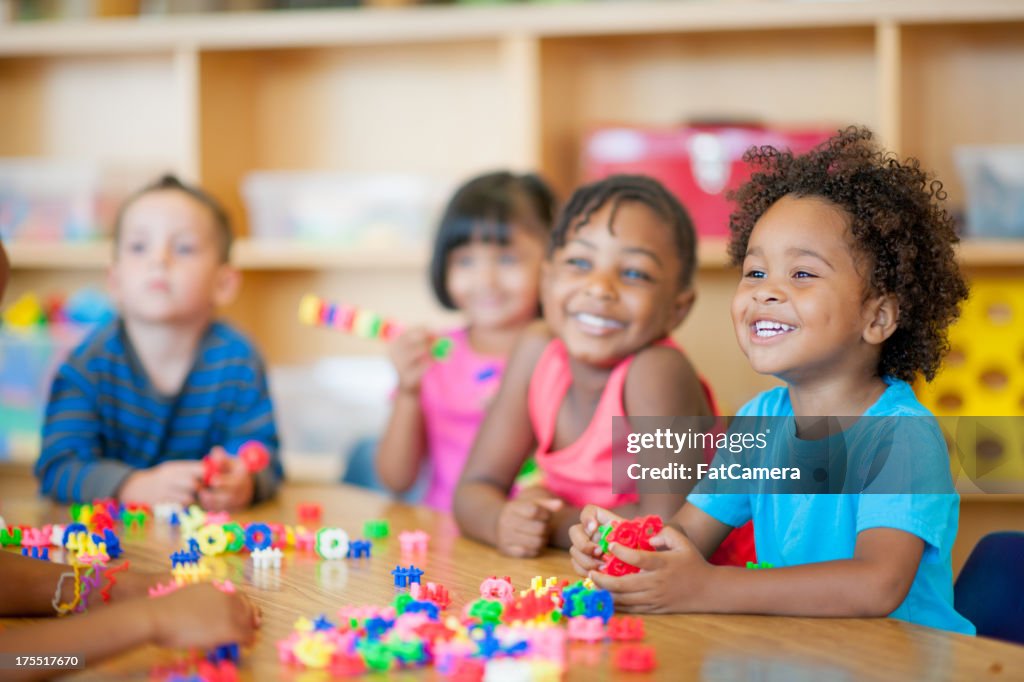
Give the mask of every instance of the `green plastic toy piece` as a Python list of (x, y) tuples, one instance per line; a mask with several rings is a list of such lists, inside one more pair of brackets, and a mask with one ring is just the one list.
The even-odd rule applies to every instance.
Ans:
[(440, 337), (433, 342), (430, 351), (431, 355), (435, 360), (444, 361), (448, 359), (453, 348), (453, 342), (451, 338), (447, 337)]
[(605, 524), (599, 527), (600, 535), (600, 539), (599, 544), (602, 551), (604, 553), (608, 552), (608, 548), (609, 544), (607, 538), (613, 529), (613, 524)]
[(483, 599), (478, 599), (470, 605), (469, 615), (480, 620), (482, 623), (493, 624), (497, 624), (500, 622), (503, 609), (502, 603), (498, 601)]
[(20, 546), (22, 541), (22, 530), (19, 528), (4, 528), (0, 530), (0, 546)]
[(364, 662), (369, 669), (377, 671), (386, 671), (390, 669), (394, 662), (394, 656), (387, 645), (381, 642), (363, 642), (359, 647), (359, 652)]
[(772, 563), (766, 562), (754, 563), (756, 562), (747, 561), (746, 568), (751, 570), (768, 569), (774, 568)]
[(408, 593), (404, 593), (396, 596), (394, 604), (396, 615), (400, 615), (404, 614), (409, 604), (414, 601), (413, 597)]
[(223, 525), (224, 531), (228, 534), (230, 539), (226, 551), (234, 553), (240, 552), (245, 545), (245, 531), (239, 523), (232, 521)]
[(365, 522), (364, 527), (364, 535), (369, 538), (378, 539), (387, 537), (389, 534), (389, 530), (388, 523), (383, 520), (370, 520)]

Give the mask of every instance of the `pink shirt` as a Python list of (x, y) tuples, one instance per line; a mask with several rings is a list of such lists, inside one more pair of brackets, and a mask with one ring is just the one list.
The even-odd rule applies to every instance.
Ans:
[[(613, 416), (626, 416), (624, 404), (624, 389), (627, 376), (635, 354), (623, 359), (612, 370), (591, 421), (579, 438), (561, 450), (551, 451), (559, 411), (572, 380), (567, 351), (562, 341), (556, 338), (549, 342), (538, 361), (531, 378), (528, 402), (531, 421), (538, 443), (536, 458), (546, 488), (573, 506), (581, 507), (592, 503), (609, 509), (636, 502), (638, 497), (635, 492), (614, 493), (612, 484)], [(708, 387), (702, 380), (705, 395), (714, 411), (716, 405)], [(670, 338), (657, 343), (679, 349)]]
[(446, 334), (454, 342), (448, 360), (432, 363), (422, 379), (420, 398), (424, 419), (428, 457), (430, 468), (430, 478), (423, 502), (439, 510), (450, 511), (454, 490), (488, 406), (499, 386), (507, 358), (477, 354), (470, 346), (466, 329), (459, 329)]

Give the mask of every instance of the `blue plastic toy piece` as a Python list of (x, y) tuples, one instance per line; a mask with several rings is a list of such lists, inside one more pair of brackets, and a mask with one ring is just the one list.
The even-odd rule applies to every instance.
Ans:
[(593, 590), (584, 594), (582, 598), (584, 609), (584, 615), (589, 618), (596, 617), (600, 617), (606, 625), (614, 612), (614, 606), (611, 594), (605, 590)]
[(89, 533), (88, 529), (86, 525), (81, 523), (76, 522), (66, 526), (62, 538), (61, 544), (66, 547), (69, 539), (74, 533), (84, 532)]
[(254, 523), (249, 525), (245, 532), (245, 546), (251, 552), (256, 549), (267, 549), (272, 545), (273, 537), (271, 529), (265, 523)]
[(327, 619), (325, 615), (321, 614), (313, 623), (313, 629), (316, 631), (329, 631), (334, 629), (335, 625), (331, 621)]
[(406, 605), (405, 610), (406, 613), (413, 613), (422, 612), (426, 614), (430, 620), (436, 621), (438, 618), (439, 610), (437, 605), (432, 602), (426, 601), (413, 601)]
[(357, 558), (370, 557), (372, 548), (372, 541), (360, 539), (350, 540), (347, 558)]
[(396, 568), (391, 572), (394, 577), (394, 587), (404, 588), (408, 586), (409, 573), (407, 569), (397, 565)]
[(101, 541), (106, 543), (108, 557), (113, 560), (118, 558), (124, 553), (119, 540), (112, 529), (106, 528), (103, 533), (103, 537), (99, 538), (94, 533), (94, 538), (97, 543)]
[(410, 584), (415, 583), (420, 584), (421, 580), (421, 576), (423, 575), (424, 571), (413, 565), (411, 565), (406, 569), (408, 578)]

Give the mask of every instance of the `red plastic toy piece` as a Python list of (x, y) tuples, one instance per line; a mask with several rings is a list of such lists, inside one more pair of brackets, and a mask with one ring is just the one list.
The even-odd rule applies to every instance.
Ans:
[(319, 523), (321, 519), (322, 513), (321, 505), (313, 503), (300, 503), (297, 508), (297, 512), (300, 522), (307, 523)]
[(601, 569), (604, 573), (610, 576), (621, 576), (639, 572), (638, 568), (629, 564), (610, 554), (606, 556), (606, 562)]
[(657, 665), (655, 651), (653, 647), (641, 645), (625, 645), (615, 652), (614, 661), (616, 668), (623, 671), (646, 672), (653, 670)]
[(264, 469), (269, 465), (270, 457), (266, 447), (260, 441), (248, 441), (241, 446), (238, 452), (239, 459), (243, 462), (250, 473), (255, 473)]
[(104, 510), (98, 510), (93, 513), (89, 524), (93, 532), (101, 534), (107, 529), (114, 529), (114, 522), (110, 515)]
[(608, 624), (608, 635), (612, 640), (621, 641), (638, 641), (643, 639), (645, 635), (645, 630), (643, 621), (637, 617), (626, 617), (616, 616), (611, 618)]
[(454, 668), (448, 679), (454, 682), (481, 682), (483, 678), (485, 670), (485, 662), (479, 659), (460, 659), (454, 666)]
[(125, 570), (129, 567), (129, 561), (125, 559), (124, 563), (119, 566), (112, 568), (107, 568), (103, 574), (107, 579), (106, 585), (101, 589), (100, 593), (104, 602), (109, 602), (110, 598), (110, 591), (117, 582), (114, 576), (115, 573)]

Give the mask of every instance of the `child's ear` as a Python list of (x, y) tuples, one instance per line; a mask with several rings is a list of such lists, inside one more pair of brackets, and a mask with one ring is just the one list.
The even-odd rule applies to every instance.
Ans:
[(882, 295), (869, 300), (867, 304), (866, 319), (867, 323), (863, 333), (864, 341), (874, 345), (881, 345), (894, 333), (898, 326), (899, 308), (897, 300), (892, 295)]
[(672, 325), (671, 329), (676, 329), (685, 319), (688, 315), (696, 299), (696, 292), (691, 288), (687, 288), (676, 295), (674, 302)]
[(233, 302), (237, 295), (241, 284), (241, 272), (236, 268), (227, 263), (219, 265), (214, 284), (213, 301), (215, 305), (219, 307), (227, 305)]

